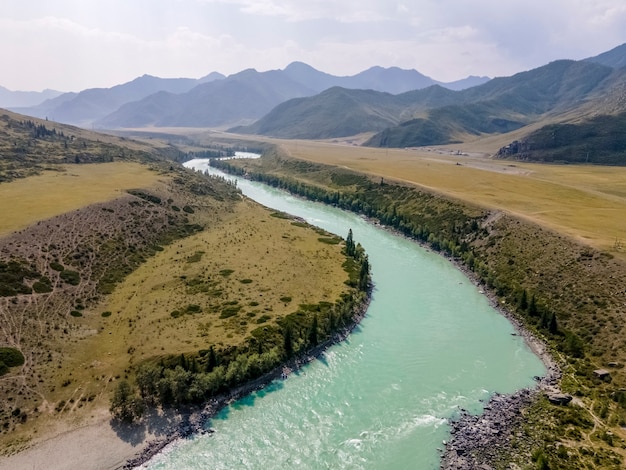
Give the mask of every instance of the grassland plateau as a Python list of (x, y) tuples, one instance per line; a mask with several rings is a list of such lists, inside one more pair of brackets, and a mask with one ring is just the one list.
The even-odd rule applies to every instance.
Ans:
[[(182, 151), (158, 142), (146, 143), (96, 133), (0, 111), (0, 193), (3, 214), (0, 231), (0, 468), (69, 468), (110, 468), (122, 465), (151, 439), (166, 436), (182, 419), (175, 409), (199, 403), (272, 370), (289, 359), (325, 342), (338, 329), (350, 321), (356, 307), (365, 301), (366, 282), (358, 272), (366, 259), (358, 249), (346, 255), (342, 240), (281, 214), (273, 213), (242, 197), (236, 188), (219, 179), (191, 172), (173, 162)], [(156, 371), (150, 390), (139, 380)], [(127, 425), (125, 421), (139, 420), (139, 424)]]

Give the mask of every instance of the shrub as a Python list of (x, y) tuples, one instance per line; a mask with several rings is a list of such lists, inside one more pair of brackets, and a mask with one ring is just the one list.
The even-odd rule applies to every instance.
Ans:
[(80, 274), (77, 272), (72, 270), (64, 269), (61, 273), (60, 275), (61, 279), (62, 279), (69, 284), (75, 286), (79, 284), (80, 282)]
[(201, 261), (202, 255), (206, 252), (202, 251), (196, 251), (195, 253), (187, 258), (187, 263), (195, 263)]
[(224, 308), (221, 313), (219, 318), (223, 319), (228, 318), (234, 316), (240, 311), (242, 307), (238, 305), (232, 305), (234, 306), (229, 306)]
[(101, 315), (103, 318), (110, 317), (112, 313), (111, 311), (105, 311), (101, 313)]
[[(52, 287), (50, 282), (48, 278), (43, 278), (33, 284), (33, 289), (35, 293), (47, 293), (52, 291)], [(47, 280), (47, 282), (44, 281)]]
[(25, 359), (21, 351), (15, 348), (7, 347), (0, 347), (0, 361), (8, 367), (20, 366), (24, 364)]
[(54, 261), (50, 263), (50, 268), (56, 271), (62, 272), (65, 268), (63, 265), (55, 261)]
[(183, 207), (183, 211), (187, 213), (192, 214), (195, 212), (193, 208), (187, 205)]
[(76, 317), (81, 317), (83, 316), (81, 312), (77, 310), (72, 310), (70, 313), (71, 316)]
[(195, 313), (199, 313), (202, 312), (202, 309), (200, 305), (194, 304), (190, 304), (186, 307), (185, 312), (186, 313), (191, 314)]

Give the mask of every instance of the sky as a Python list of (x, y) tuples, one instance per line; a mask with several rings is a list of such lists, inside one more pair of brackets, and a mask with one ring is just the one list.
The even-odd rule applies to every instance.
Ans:
[(88, 88), (113, 86), (146, 74), (167, 78), (180, 77), (199, 78), (215, 71), (228, 75), (251, 67), (259, 71), (284, 68), (293, 61), (301, 61), (332, 75), (352, 75), (373, 66), (414, 69), (436, 80), (447, 82), (473, 75), (494, 77), (507, 76), (544, 65), (556, 59), (581, 59), (599, 54), (626, 42), (626, 1), (620, 0), (148, 0), (2, 0), (0, 17), (0, 85), (11, 90), (39, 91), (47, 88), (63, 91), (78, 91)]

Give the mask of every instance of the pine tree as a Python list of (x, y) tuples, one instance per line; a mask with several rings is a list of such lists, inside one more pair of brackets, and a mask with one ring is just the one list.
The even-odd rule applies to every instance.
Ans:
[(206, 368), (206, 372), (211, 372), (217, 365), (217, 359), (214, 348), (212, 345), (209, 350), (207, 363)]
[(525, 289), (523, 289), (519, 303), (519, 307), (522, 311), (526, 311), (527, 310), (529, 306), (528, 304), (527, 293)]
[(366, 291), (369, 285), (369, 274), (370, 270), (369, 265), (368, 258), (369, 257), (365, 256), (362, 261), (361, 266), (359, 277), (359, 281), (358, 288), (362, 291)]
[(353, 234), (352, 229), (349, 229), (348, 235), (346, 239), (346, 254), (351, 257), (354, 257), (356, 248), (355, 245), (353, 238)]
[(550, 317), (549, 325), (548, 328), (549, 332), (553, 334), (557, 334), (558, 332), (558, 326), (556, 316), (553, 312)]
[(528, 311), (529, 315), (534, 317), (538, 316), (539, 313), (534, 294), (531, 297), (530, 302), (528, 307)]
[(316, 346), (318, 343), (318, 319), (317, 314), (314, 315), (309, 335), (309, 342), (312, 346)]
[(293, 354), (293, 342), (291, 326), (286, 326), (283, 332), (284, 346), (285, 353), (287, 358), (290, 358)]

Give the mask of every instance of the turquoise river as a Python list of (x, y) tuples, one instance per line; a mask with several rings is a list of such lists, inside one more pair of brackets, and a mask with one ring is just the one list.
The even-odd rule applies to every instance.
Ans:
[[(493, 392), (508, 393), (534, 384), (533, 377), (546, 373), (543, 364), (528, 348), (509, 322), (492, 307), (476, 286), (446, 259), (368, 222), (359, 216), (320, 204), (309, 202), (257, 183), (238, 178), (238, 186), (245, 195), (268, 207), (298, 216), (317, 226), (345, 237), (351, 227), (355, 240), (363, 245), (369, 256), (375, 288), (367, 316), (347, 340), (330, 348), (323, 356), (289, 377), (229, 406), (207, 424), (216, 432), (175, 443), (141, 467), (155, 469), (439, 469), (442, 442), (450, 437), (447, 421), (463, 408), (478, 413)], [(208, 168), (206, 161), (194, 160), (185, 165), (204, 171)]]

